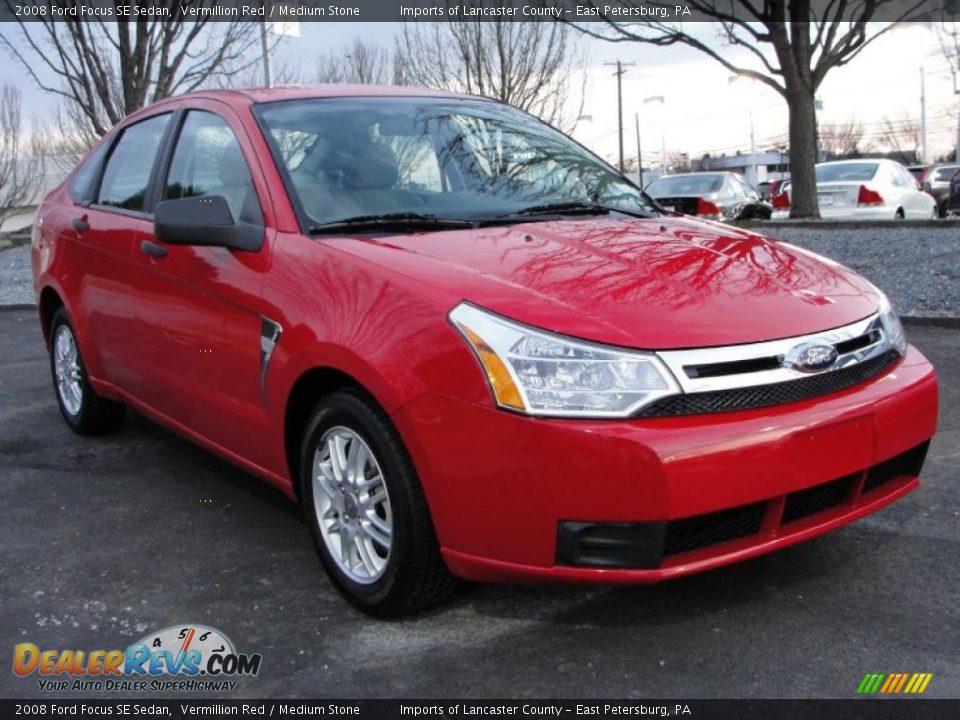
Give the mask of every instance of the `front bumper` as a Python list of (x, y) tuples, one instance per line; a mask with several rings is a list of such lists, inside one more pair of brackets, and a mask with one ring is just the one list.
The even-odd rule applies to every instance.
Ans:
[[(544, 580), (610, 583), (651, 583), (749, 558), (819, 535), (872, 512), (912, 491), (918, 484), (915, 470), (895, 472), (878, 486), (867, 471), (923, 447), (936, 431), (937, 385), (933, 367), (912, 345), (905, 358), (889, 372), (848, 390), (782, 406), (712, 415), (608, 421), (550, 420), (530, 418), (436, 394), (424, 396), (402, 407), (393, 417), (421, 475), (443, 554), (452, 572), (468, 579), (488, 581)], [(597, 567), (574, 564), (557, 547), (562, 524), (665, 524), (666, 528), (709, 528), (739, 513), (751, 518), (733, 538), (716, 532), (712, 544), (673, 543), (676, 550), (643, 567)], [(809, 508), (797, 517), (796, 505)]]

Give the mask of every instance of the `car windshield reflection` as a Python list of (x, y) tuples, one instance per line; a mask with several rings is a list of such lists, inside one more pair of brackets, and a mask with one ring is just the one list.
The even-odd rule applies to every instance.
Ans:
[(381, 97), (369, 98), (295, 100), (260, 104), (255, 110), (287, 174), (290, 193), (298, 201), (306, 228), (335, 223), (358, 217), (409, 214), (448, 220), (491, 221), (534, 207), (553, 207), (552, 215), (564, 215), (563, 206), (596, 205), (631, 216), (653, 216), (658, 210), (636, 187), (572, 140), (523, 112), (489, 101)]

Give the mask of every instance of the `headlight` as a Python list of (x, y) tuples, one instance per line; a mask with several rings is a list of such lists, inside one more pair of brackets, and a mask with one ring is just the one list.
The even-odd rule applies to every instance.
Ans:
[(885, 333), (891, 345), (903, 356), (906, 352), (907, 342), (904, 330), (901, 322), (897, 314), (894, 310), (888, 298), (881, 291), (877, 290), (880, 296), (879, 316)]
[(663, 362), (653, 354), (622, 350), (563, 337), (512, 322), (463, 302), (450, 313), (450, 319), (472, 348), (484, 370), (498, 406), (534, 415), (573, 417), (627, 417), (643, 406), (661, 397), (682, 392)]

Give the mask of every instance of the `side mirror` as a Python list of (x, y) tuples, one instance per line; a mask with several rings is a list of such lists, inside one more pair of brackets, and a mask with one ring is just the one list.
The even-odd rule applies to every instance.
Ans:
[(161, 242), (174, 245), (217, 246), (246, 251), (259, 251), (263, 243), (264, 228), (250, 223), (235, 222), (226, 200), (221, 196), (197, 196), (159, 202), (155, 209), (154, 226), (155, 237)]

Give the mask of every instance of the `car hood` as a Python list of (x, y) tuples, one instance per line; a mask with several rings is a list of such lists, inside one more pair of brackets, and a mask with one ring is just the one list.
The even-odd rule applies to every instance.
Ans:
[(647, 220), (581, 219), (386, 237), (337, 240), (338, 249), (425, 283), (452, 296), (451, 301), (464, 300), (523, 323), (587, 340), (643, 349), (685, 348), (748, 343), (813, 333), (854, 322), (876, 311), (879, 299), (871, 284), (845, 267), (801, 249), (748, 232), (688, 218), (665, 217)]

